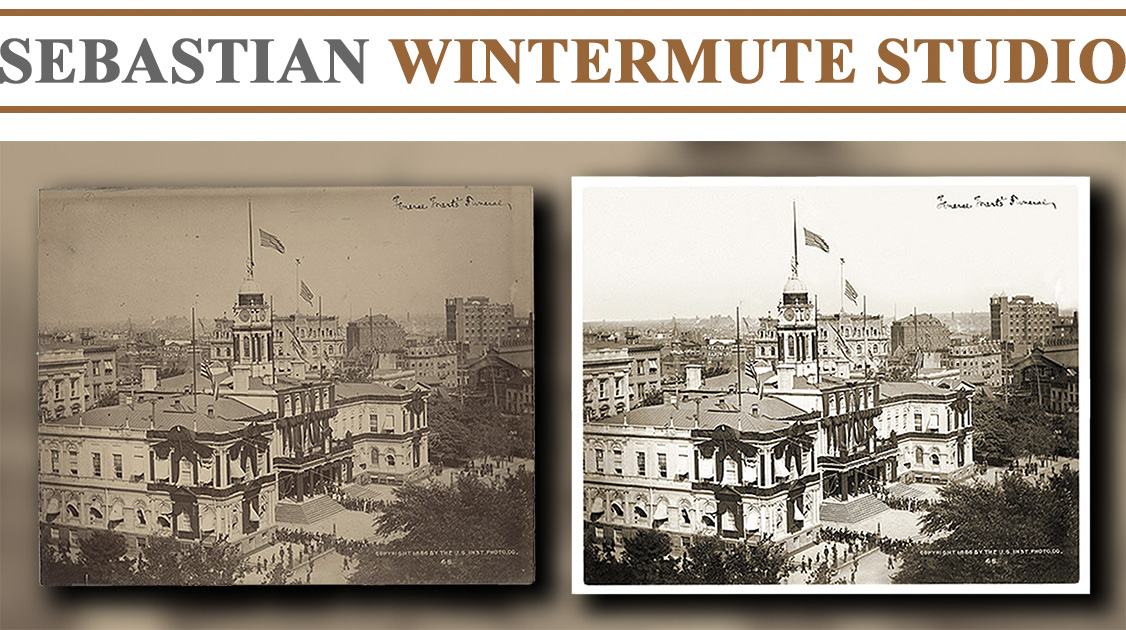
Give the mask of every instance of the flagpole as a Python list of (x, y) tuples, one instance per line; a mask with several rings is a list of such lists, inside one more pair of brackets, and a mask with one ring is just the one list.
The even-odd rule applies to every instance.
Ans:
[[(844, 307), (844, 275), (843, 271), (845, 262), (845, 260), (842, 256), (840, 259), (840, 294), (841, 298), (840, 303), (840, 311), (843, 316), (845, 310)], [(839, 323), (843, 326), (843, 317)]]
[(193, 381), (192, 387), (193, 399), (193, 411), (199, 408), (197, 398), (198, 393), (197, 380), (197, 375), (199, 371), (196, 341), (195, 306), (192, 306), (192, 347), (193, 365), (192, 369)]
[(793, 201), (793, 243), (794, 247), (793, 268), (793, 276), (798, 278), (798, 239), (797, 234), (796, 211), (796, 201)]
[[(276, 384), (276, 360), (277, 348), (272, 348), (272, 340), (271, 342), (271, 350), (270, 354), (271, 366), (271, 380)], [(273, 324), (274, 313), (273, 296), (271, 293), (270, 300), (270, 315), (271, 330), (270, 332), (272, 338), (273, 336), (273, 330), (274, 322)]]
[(739, 306), (737, 306), (736, 313), (737, 334), (736, 338), (737, 352), (737, 359), (736, 364), (737, 378), (738, 406), (741, 411), (742, 405), (742, 396), (741, 377), (744, 367), (741, 358), (741, 323)]
[(253, 270), (254, 266), (253, 255), (253, 228), (251, 202), (248, 199), (248, 228), (249, 248), (250, 266), (249, 270), (251, 279), (253, 277)]
[(862, 321), (862, 333), (863, 353), (864, 369), (865, 381), (868, 376), (868, 363), (867, 358), (868, 354), (867, 337), (867, 322), (868, 324), (866, 309), (866, 295), (863, 296)]
[[(295, 257), (296, 275), (295, 289), (297, 299), (295, 309), (295, 314), (299, 314), (300, 310), (300, 276), (299, 271), (301, 262), (300, 258)], [(296, 316), (295, 318), (295, 326), (297, 323)]]
[(820, 356), (818, 350), (819, 323), (818, 316), (818, 296), (816, 293), (814, 296), (815, 301), (814, 306), (814, 318), (815, 326), (813, 340), (813, 346), (812, 351), (815, 363), (816, 377), (819, 384), (820, 382)]

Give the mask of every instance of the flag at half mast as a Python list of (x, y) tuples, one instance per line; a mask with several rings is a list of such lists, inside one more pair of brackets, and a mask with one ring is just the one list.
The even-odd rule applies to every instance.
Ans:
[(259, 230), (260, 234), (260, 242), (261, 246), (275, 249), (277, 252), (284, 254), (285, 252), (285, 247), (278, 237), (260, 228)]
[(830, 251), (827, 241), (821, 236), (813, 232), (806, 228), (803, 228), (805, 237), (805, 245), (816, 247), (827, 253)]
[(845, 296), (855, 304), (857, 304), (858, 293), (846, 279), (845, 282), (844, 292)]
[(308, 288), (304, 281), (300, 281), (300, 297), (308, 302), (312, 307), (314, 295), (312, 291)]

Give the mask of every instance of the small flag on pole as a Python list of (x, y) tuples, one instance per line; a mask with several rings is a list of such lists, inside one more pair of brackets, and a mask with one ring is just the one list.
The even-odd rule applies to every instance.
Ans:
[(830, 251), (829, 245), (825, 239), (819, 235), (803, 227), (805, 238), (805, 245), (816, 247), (827, 253)]
[(845, 287), (844, 291), (847, 298), (851, 300), (855, 304), (857, 304), (858, 293), (846, 279), (845, 282)]
[(213, 374), (209, 362), (202, 362), (200, 368), (200, 375), (209, 381), (214, 382)]
[(300, 281), (300, 297), (308, 302), (312, 307), (314, 295), (312, 291), (308, 288), (304, 281)]
[(260, 228), (260, 234), (261, 246), (272, 248), (283, 254), (285, 253), (285, 247), (278, 237)]
[(744, 374), (753, 380), (756, 393), (761, 399), (762, 393), (762, 383), (759, 378), (758, 374), (751, 360), (746, 360), (744, 367)]

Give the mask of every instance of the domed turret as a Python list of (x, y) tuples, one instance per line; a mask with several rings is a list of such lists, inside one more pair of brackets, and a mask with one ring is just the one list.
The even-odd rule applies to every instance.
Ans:
[(252, 278), (247, 278), (238, 291), (239, 295), (251, 295), (262, 294), (263, 292), (261, 285)]
[(808, 291), (805, 283), (795, 276), (788, 279), (783, 289), (783, 294), (807, 293)]

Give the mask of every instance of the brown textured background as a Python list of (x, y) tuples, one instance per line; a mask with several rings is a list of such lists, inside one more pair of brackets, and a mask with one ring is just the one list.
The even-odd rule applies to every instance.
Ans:
[[(0, 333), (0, 627), (157, 628), (189, 626), (285, 628), (383, 627), (412, 628), (588, 627), (635, 628), (769, 627), (774, 628), (1124, 628), (1126, 620), (1122, 570), (1126, 565), (1122, 540), (1125, 432), (1120, 369), (1124, 349), (1118, 319), (1123, 312), (1123, 253), (1126, 216), (1126, 143), (451, 143), (0, 143)], [(577, 176), (953, 176), (996, 175), (1091, 176), (1092, 203), (1092, 452), (1081, 455), (1092, 467), (1092, 597), (747, 596), (731, 597), (582, 597), (570, 595), (570, 382), (571, 230), (570, 177)], [(530, 587), (130, 589), (45, 589), (38, 586), (35, 476), (36, 206), (40, 187), (166, 186), (348, 186), (352, 185), (532, 185), (535, 189), (538, 444), (537, 583)]]

